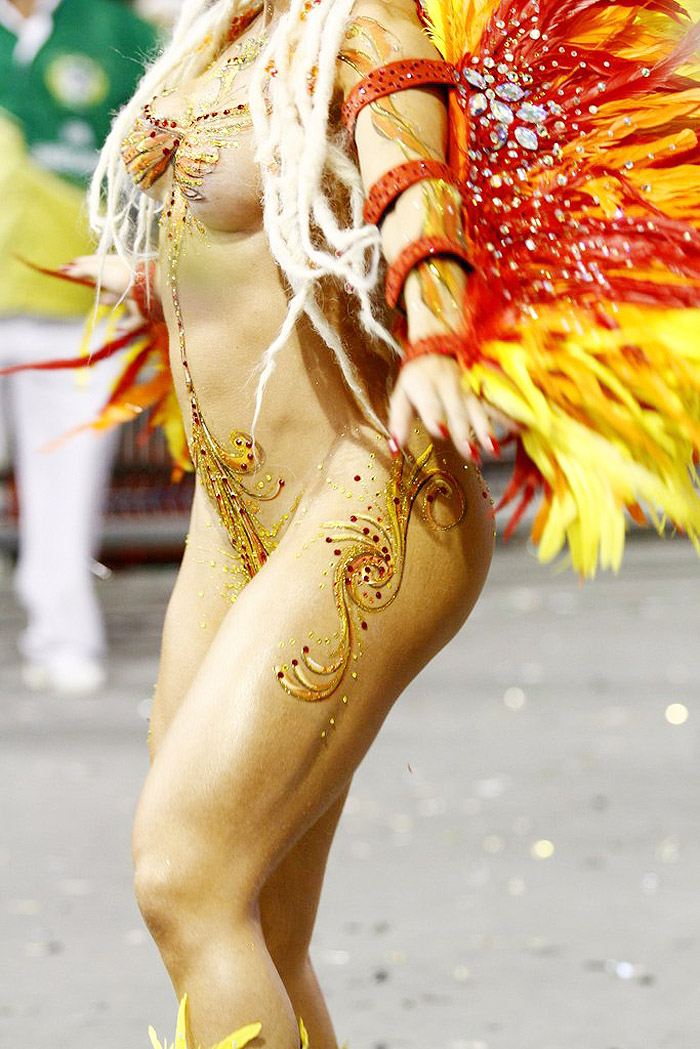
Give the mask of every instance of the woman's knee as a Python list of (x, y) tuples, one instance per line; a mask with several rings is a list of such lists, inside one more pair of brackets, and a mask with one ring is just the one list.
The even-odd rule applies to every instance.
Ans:
[(198, 826), (189, 816), (180, 820), (173, 812), (161, 813), (149, 806), (142, 805), (135, 821), (132, 845), (134, 869), (134, 888), (136, 900), (145, 922), (161, 949), (185, 950), (194, 947), (197, 936), (205, 936), (212, 924), (222, 921), (235, 925), (237, 921), (247, 922), (255, 909), (255, 879), (245, 848), (229, 850), (207, 833), (205, 822)]
[(188, 859), (186, 850), (182, 855), (181, 842), (172, 841), (173, 836), (167, 832), (165, 821), (160, 822), (142, 803), (135, 821), (132, 840), (132, 852), (134, 871), (134, 891), (137, 903), (144, 919), (155, 940), (160, 944), (171, 939), (182, 924), (186, 912), (192, 905), (190, 897), (196, 892), (195, 867)]
[(176, 884), (179, 878), (174, 875), (171, 868), (151, 850), (141, 851), (134, 855), (134, 892), (137, 904), (144, 920), (155, 941), (160, 945), (174, 944), (175, 939), (182, 936), (184, 917), (187, 909), (186, 896), (183, 892), (184, 886)]

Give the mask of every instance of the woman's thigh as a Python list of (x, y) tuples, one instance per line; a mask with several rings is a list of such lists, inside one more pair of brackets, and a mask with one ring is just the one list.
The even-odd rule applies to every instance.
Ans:
[(439, 473), (435, 457), (418, 474), (408, 463), (397, 481), (397, 468), (378, 453), (353, 445), (340, 448), (314, 489), (308, 492), (278, 548), (226, 613), (161, 742), (142, 797), (135, 841), (136, 855), (159, 869), (175, 854), (184, 877), (200, 877), (210, 899), (224, 901), (254, 895), (289, 850), (316, 823), (342, 793), (398, 694), (463, 622), (482, 588), (490, 559), (493, 526), (477, 479), (468, 471), (457, 480)]
[[(227, 536), (212, 509), (204, 492), (198, 486), (195, 493), (185, 554), (168, 607), (164, 626), (160, 669), (154, 699), (149, 736), (150, 756), (155, 757), (173, 719), (176, 715), (218, 630), (246, 582)], [(340, 797), (317, 821), (290, 852), (268, 881), (260, 903), (263, 926), (270, 951), (282, 969), (304, 959), (313, 930), (328, 853), (345, 797)]]
[(156, 754), (160, 744), (194, 680), (216, 634), (246, 582), (240, 564), (224, 530), (199, 483), (195, 491), (184, 555), (167, 608), (162, 635), (160, 663), (151, 716), (149, 742), (152, 758)]

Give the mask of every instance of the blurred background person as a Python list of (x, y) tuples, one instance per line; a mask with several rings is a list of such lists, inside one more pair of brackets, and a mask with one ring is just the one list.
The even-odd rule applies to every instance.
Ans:
[[(92, 293), (30, 270), (21, 259), (52, 269), (93, 248), (84, 211), (85, 188), (114, 112), (129, 98), (157, 41), (157, 30), (120, 0), (0, 0), (0, 368), (79, 355), (86, 316), (92, 305)], [(23, 372), (3, 379), (2, 421), (11, 428), (14, 466), (19, 503), (19, 554), (15, 582), (17, 595), (27, 614), (27, 627), (19, 642), (23, 660), (23, 681), (28, 688), (88, 693), (103, 684), (105, 640), (101, 613), (93, 587), (91, 566), (99, 535), (101, 510), (114, 448), (114, 437), (85, 432), (46, 452), (47, 445), (94, 417), (107, 397), (118, 362), (105, 362), (88, 371)]]

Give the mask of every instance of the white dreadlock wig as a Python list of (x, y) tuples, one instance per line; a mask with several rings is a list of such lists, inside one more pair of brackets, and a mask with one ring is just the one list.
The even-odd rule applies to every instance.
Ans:
[[(375, 297), (381, 256), (379, 231), (363, 221), (364, 192), (359, 172), (342, 143), (329, 137), (329, 111), (336, 75), (336, 63), (354, 0), (322, 0), (309, 8), (304, 0), (292, 0), (289, 12), (280, 19), (252, 74), (249, 103), (263, 184), (264, 224), (272, 253), (290, 288), (289, 310), (276, 340), (265, 350), (260, 366), (254, 420), (258, 420), (264, 389), (275, 367), (277, 355), (289, 338), (298, 319), (305, 314), (333, 352), (345, 378), (367, 417), (383, 430), (340, 337), (324, 315), (319, 299), (319, 281), (332, 277), (355, 296), (361, 325), (376, 343), (399, 349), (382, 320), (382, 307)], [(249, 0), (185, 0), (169, 46), (144, 76), (131, 102), (118, 115), (102, 152), (90, 193), (91, 222), (100, 236), (100, 253), (115, 251), (130, 265), (155, 253), (154, 228), (159, 206), (133, 186), (121, 161), (120, 146), (140, 112), (158, 93), (194, 78), (210, 65), (223, 48), (233, 18), (251, 7)], [(329, 185), (346, 197), (349, 207), (340, 209), (329, 195)], [(277, 73), (270, 78), (265, 70), (272, 65)], [(347, 220), (338, 217), (349, 210)]]

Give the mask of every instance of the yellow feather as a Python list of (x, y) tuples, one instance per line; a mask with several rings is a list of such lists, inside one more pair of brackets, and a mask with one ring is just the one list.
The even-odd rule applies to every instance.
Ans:
[[(498, 362), (497, 369), (484, 360), (465, 373), (464, 380), (471, 390), (524, 426), (523, 445), (551, 489), (535, 525), (540, 560), (551, 561), (568, 545), (573, 566), (585, 577), (594, 575), (598, 567), (618, 569), (624, 548), (627, 506), (641, 503), (655, 528), (664, 517), (687, 532), (695, 543), (700, 535), (700, 495), (694, 486), (693, 455), (700, 455), (700, 310), (667, 310), (627, 306), (617, 309), (620, 331), (595, 326), (584, 311), (541, 310), (537, 321), (523, 323), (520, 342), (485, 344), (483, 352)], [(645, 357), (631, 363), (624, 354), (627, 345), (634, 344)], [(547, 344), (548, 332), (556, 333), (557, 341)]]
[[(259, 1022), (239, 1029), (217, 1044), (213, 1049), (243, 1049), (261, 1033), (262, 1026)], [(187, 1020), (188, 998), (185, 994), (179, 1005), (174, 1044), (170, 1049), (187, 1049)], [(160, 1044), (153, 1027), (149, 1027), (149, 1035), (153, 1049), (167, 1049), (167, 1040)], [(308, 1043), (301, 1049), (308, 1049)]]

